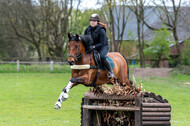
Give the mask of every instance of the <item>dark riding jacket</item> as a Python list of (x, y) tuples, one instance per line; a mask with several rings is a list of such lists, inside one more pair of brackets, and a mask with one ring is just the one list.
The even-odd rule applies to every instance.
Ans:
[(101, 50), (102, 47), (109, 46), (108, 44), (108, 40), (106, 36), (106, 30), (103, 26), (99, 25), (98, 25), (94, 27), (89, 26), (85, 29), (84, 34), (85, 35), (91, 35), (91, 36), (93, 40), (93, 45), (94, 45), (96, 50)]

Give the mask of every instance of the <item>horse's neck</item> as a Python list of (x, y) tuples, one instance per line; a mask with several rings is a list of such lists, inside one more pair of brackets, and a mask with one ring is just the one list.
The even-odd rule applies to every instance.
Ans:
[[(83, 53), (83, 55), (74, 63), (77, 65), (90, 64), (92, 65), (93, 64), (94, 56), (93, 55), (93, 51), (90, 53)], [(91, 63), (92, 60), (92, 64)]]

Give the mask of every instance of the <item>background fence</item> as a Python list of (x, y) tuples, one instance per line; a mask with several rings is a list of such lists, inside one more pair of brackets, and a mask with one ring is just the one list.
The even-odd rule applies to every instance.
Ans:
[[(43, 62), (35, 61), (21, 61), (18, 60), (14, 61), (0, 61), (0, 71), (1, 73), (12, 72), (61, 72), (59, 73), (69, 72), (71, 71), (70, 67), (67, 62), (57, 61), (41, 61)], [(178, 60), (161, 60), (160, 65), (161, 68), (176, 67), (177, 64), (181, 62)], [(130, 67), (140, 67), (140, 61), (137, 59), (127, 59), (129, 64), (130, 64)], [(150, 67), (157, 61), (155, 60), (146, 60), (145, 62), (146, 66), (145, 64), (146, 67)]]
[(22, 61), (16, 60), (18, 61), (0, 61), (0, 72), (70, 72), (70, 66), (66, 64), (68, 63), (66, 62), (56, 62), (52, 61), (48, 62), (34, 62)]

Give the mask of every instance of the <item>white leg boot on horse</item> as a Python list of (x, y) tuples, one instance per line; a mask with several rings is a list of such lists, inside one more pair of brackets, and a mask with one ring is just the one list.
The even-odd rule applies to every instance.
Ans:
[(57, 109), (60, 109), (61, 107), (61, 103), (67, 99), (68, 97), (68, 93), (71, 88), (73, 84), (70, 80), (69, 83), (67, 85), (62, 91), (59, 97), (57, 102), (55, 103), (55, 107), (53, 108)]

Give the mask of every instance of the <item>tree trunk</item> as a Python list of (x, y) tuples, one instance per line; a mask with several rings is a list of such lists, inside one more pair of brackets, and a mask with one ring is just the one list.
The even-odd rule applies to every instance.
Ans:
[(155, 68), (160, 68), (161, 54), (158, 59), (159, 60), (156, 60), (152, 67)]
[(38, 61), (42, 61), (41, 51), (39, 45), (37, 46), (36, 47), (38, 55)]
[(175, 28), (177, 27), (173, 28), (173, 34), (176, 46), (177, 54), (178, 52), (179, 57), (181, 57), (181, 52), (178, 38), (177, 33), (177, 29)]
[(56, 49), (56, 56), (60, 58), (61, 61), (63, 61), (63, 48), (59, 47), (57, 48)]
[(142, 21), (138, 18), (140, 17), (137, 17), (137, 26), (138, 38), (139, 50), (140, 64), (141, 68), (145, 67), (144, 62), (144, 57), (143, 46), (142, 48), (143, 44), (141, 42), (141, 34), (140, 29), (141, 31), (140, 26), (140, 22)]
[(112, 12), (111, 5), (109, 9), (110, 13), (111, 23), (112, 37), (112, 51), (114, 51), (114, 53), (117, 49), (115, 38), (115, 34), (114, 23), (114, 18)]

